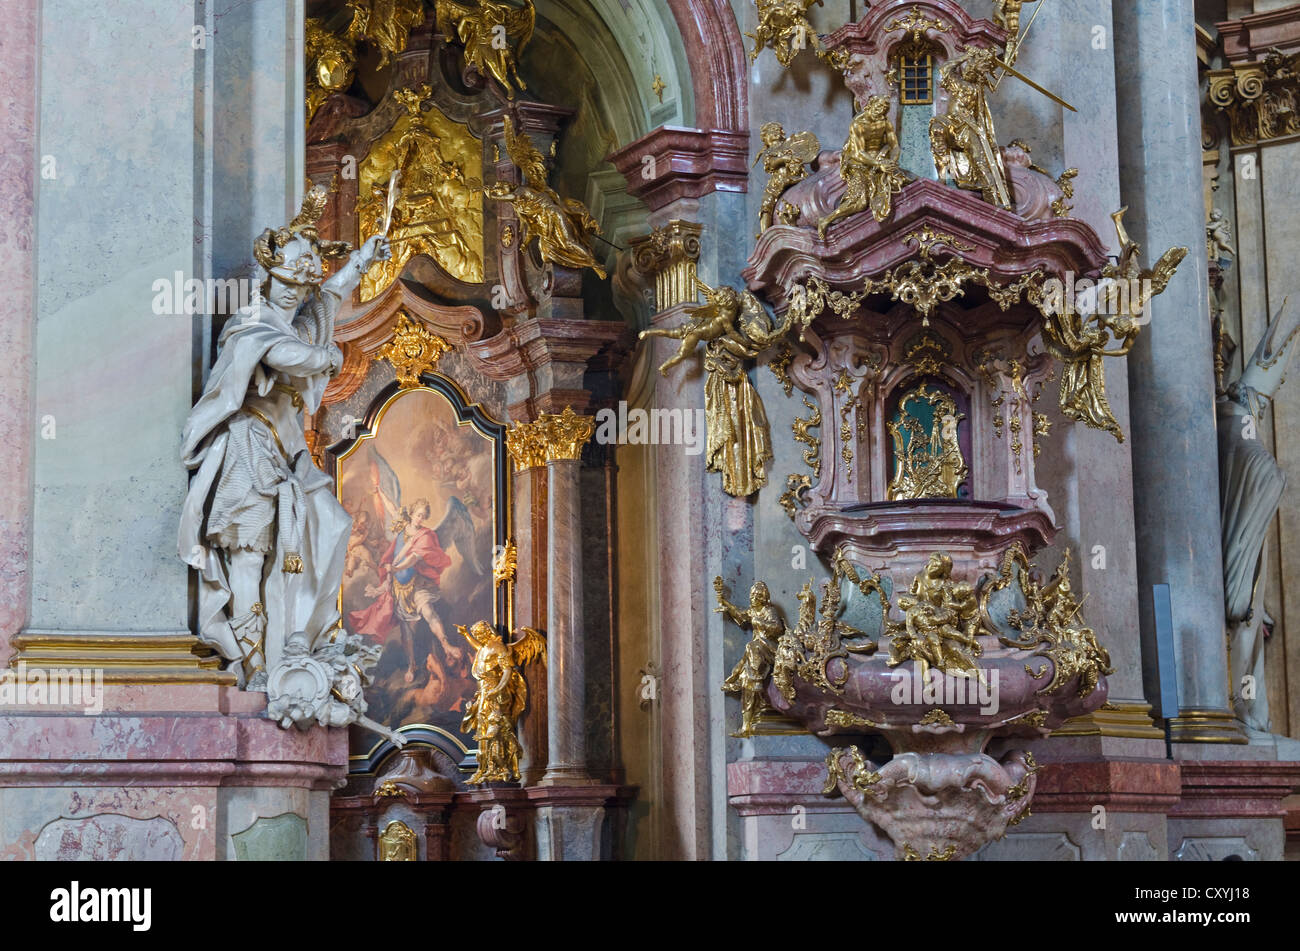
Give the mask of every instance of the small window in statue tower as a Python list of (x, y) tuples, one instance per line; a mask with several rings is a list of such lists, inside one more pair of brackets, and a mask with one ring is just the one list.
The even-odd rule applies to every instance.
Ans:
[(933, 94), (932, 73), (933, 59), (930, 54), (905, 54), (900, 57), (901, 72), (900, 101), (901, 105), (928, 105), (933, 103)]
[(890, 500), (969, 497), (969, 488), (966, 483), (969, 472), (959, 438), (959, 424), (967, 417), (960, 412), (953, 397), (930, 383), (923, 382), (900, 398), (888, 424), (888, 429), (892, 442), (892, 478), (887, 491)]

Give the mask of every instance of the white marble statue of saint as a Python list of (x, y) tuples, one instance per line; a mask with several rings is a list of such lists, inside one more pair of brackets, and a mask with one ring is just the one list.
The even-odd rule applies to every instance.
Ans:
[[(314, 465), (304, 437), (304, 412), (316, 412), (330, 378), (341, 368), (342, 353), (332, 340), (334, 320), (342, 302), (372, 265), (391, 257), (387, 239), (376, 234), (355, 252), (345, 243), (322, 240), (315, 229), (328, 194), (318, 185), (307, 193), (300, 212), (287, 227), (263, 232), (254, 245), (255, 257), (266, 275), (253, 302), (230, 318), (220, 337), (218, 359), (184, 427), (182, 460), (195, 473), (183, 508), (179, 532), (179, 556), (199, 572), (198, 636), (227, 659), (245, 690), (270, 690), (274, 701), (276, 672), (291, 636), (317, 650), (342, 637), (338, 598), (352, 520), (335, 498), (333, 480)], [(315, 686), (281, 677), (287, 690), (309, 707)], [(322, 258), (347, 258), (332, 277), (324, 279)]]
[(1264, 662), (1263, 591), (1266, 582), (1263, 548), (1286, 483), (1285, 474), (1263, 442), (1260, 429), (1263, 416), (1284, 379), (1300, 325), (1300, 316), (1284, 317), (1285, 301), (1237, 380), (1227, 387), (1227, 395), (1218, 402), (1218, 436), (1226, 619), (1230, 643), (1233, 698), (1238, 717), (1253, 731), (1269, 732), (1270, 726)]

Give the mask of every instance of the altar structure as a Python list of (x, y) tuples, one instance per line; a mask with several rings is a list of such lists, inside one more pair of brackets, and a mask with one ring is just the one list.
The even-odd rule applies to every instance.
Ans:
[(18, 0), (0, 50), (8, 202), (0, 211), (1, 337), (9, 352), (0, 411), (10, 434), (1, 483), (0, 856), (56, 859), (617, 860), (1281, 860), (1300, 849), (1300, 713), (1287, 593), (1295, 573), (1297, 389), (1282, 385), (1300, 325), (1291, 193), (1300, 77), (1300, 7), (1266, 0), (397, 0), (178, 7), (152, 2), (89, 10), (65, 0)]

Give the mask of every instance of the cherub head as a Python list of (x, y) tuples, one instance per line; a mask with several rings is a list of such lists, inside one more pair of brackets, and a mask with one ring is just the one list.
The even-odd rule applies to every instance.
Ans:
[(769, 147), (779, 143), (784, 140), (785, 134), (782, 125), (776, 122), (767, 122), (760, 129), (760, 137), (764, 146)]

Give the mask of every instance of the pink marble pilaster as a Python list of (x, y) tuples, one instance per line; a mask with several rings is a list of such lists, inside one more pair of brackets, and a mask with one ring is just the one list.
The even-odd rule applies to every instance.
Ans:
[(9, 638), (26, 624), (30, 589), (28, 562), (31, 530), (32, 352), (35, 279), (34, 206), (36, 139), (37, 69), (39, 4), (36, 0), (15, 0), (5, 6), (6, 27), (0, 34), (0, 162), (0, 236), (0, 284), (5, 290), (0, 299), (0, 351), (6, 355), (0, 366), (0, 427), (7, 450), (0, 455), (0, 663), (7, 659)]

